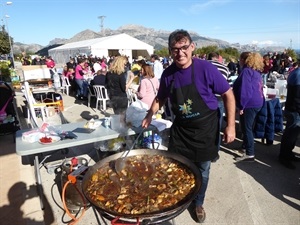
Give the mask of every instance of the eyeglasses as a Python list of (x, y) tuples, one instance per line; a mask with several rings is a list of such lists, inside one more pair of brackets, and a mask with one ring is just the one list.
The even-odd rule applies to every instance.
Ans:
[(190, 45), (185, 45), (179, 48), (174, 48), (176, 47), (170, 48), (171, 53), (176, 54), (178, 54), (181, 49), (182, 52), (186, 52), (192, 43), (188, 44)]

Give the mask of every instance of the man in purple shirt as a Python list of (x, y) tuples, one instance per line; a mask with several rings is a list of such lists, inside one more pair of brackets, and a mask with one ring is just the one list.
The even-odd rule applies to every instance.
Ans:
[(215, 94), (221, 95), (226, 109), (228, 119), (223, 138), (225, 143), (229, 143), (235, 140), (235, 101), (233, 93), (227, 81), (217, 69), (217, 68), (208, 61), (192, 58), (192, 53), (195, 49), (195, 44), (193, 43), (189, 33), (184, 30), (177, 30), (169, 35), (169, 51), (173, 59), (174, 63), (164, 70), (161, 78), (159, 90), (157, 96), (154, 100), (151, 107), (142, 123), (142, 127), (148, 127), (151, 122), (153, 116), (165, 103), (169, 97), (171, 104), (171, 109), (176, 117), (170, 130), (170, 136), (168, 150), (182, 155), (194, 162), (201, 172), (202, 176), (202, 185), (198, 194), (194, 200), (197, 222), (204, 222), (206, 215), (203, 206), (205, 194), (208, 185), (209, 173), (211, 161), (217, 157), (219, 136), (218, 130), (219, 126), (218, 111), (218, 101)]

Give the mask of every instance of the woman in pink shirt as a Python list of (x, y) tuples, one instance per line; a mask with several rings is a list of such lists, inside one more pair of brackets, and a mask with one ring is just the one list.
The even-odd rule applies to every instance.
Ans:
[(159, 82), (157, 78), (158, 77), (155, 77), (152, 66), (147, 64), (143, 64), (141, 70), (142, 79), (141, 81), (137, 92), (136, 93), (137, 97), (143, 102), (147, 104), (149, 108), (150, 108), (155, 97), (159, 88)]
[(79, 99), (83, 99), (85, 96), (86, 98), (83, 85), (84, 80), (83, 76), (86, 72), (84, 66), (86, 62), (86, 60), (81, 58), (78, 58), (78, 64), (75, 69), (75, 81), (78, 87), (77, 88), (77, 92), (76, 97)]
[(51, 56), (48, 56), (46, 59), (45, 63), (47, 67), (47, 68), (52, 69), (55, 67), (55, 63)]

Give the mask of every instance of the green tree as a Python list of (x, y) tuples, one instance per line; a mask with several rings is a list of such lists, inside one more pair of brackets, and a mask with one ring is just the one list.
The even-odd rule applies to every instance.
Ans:
[(240, 53), (239, 52), (236, 48), (228, 47), (229, 48), (221, 49), (219, 52), (219, 53), (227, 63), (228, 62), (231, 60), (237, 61), (239, 57)]
[(297, 52), (296, 54), (295, 50), (289, 48), (287, 49), (286, 50), (287, 55), (291, 57), (295, 63), (296, 61), (297, 63)]
[(236, 48), (229, 47), (224, 49), (224, 53), (225, 53), (232, 56), (237, 57), (239, 57), (240, 53), (239, 52)]
[(195, 54), (204, 55), (202, 54), (207, 54), (207, 55), (212, 52), (218, 52), (218, 47), (216, 46), (204, 46), (206, 47), (199, 48), (195, 50)]
[(169, 52), (168, 48), (163, 48), (159, 50), (155, 50), (154, 53), (161, 57), (168, 57), (169, 56)]
[(1, 56), (3, 54), (8, 54), (10, 53), (10, 49), (9, 36), (7, 32), (6, 31), (4, 26), (3, 25), (0, 33), (0, 52)]
[(2, 61), (0, 63), (0, 80), (8, 82), (10, 82), (11, 78), (10, 77), (10, 70), (9, 68), (10, 62), (6, 60)]
[(199, 48), (195, 50), (195, 54), (199, 54), (200, 56), (205, 54), (207, 55), (212, 52), (216, 52), (220, 55), (221, 55), (223, 59), (225, 59), (226, 62), (229, 62), (231, 58), (232, 59), (237, 60), (239, 57), (239, 51), (235, 48), (230, 47), (223, 49), (218, 48), (218, 46), (210, 45), (212, 46), (207, 46), (200, 48)]

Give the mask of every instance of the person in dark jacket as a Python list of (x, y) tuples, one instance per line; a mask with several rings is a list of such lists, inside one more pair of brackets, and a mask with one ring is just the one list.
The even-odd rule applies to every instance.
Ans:
[(66, 63), (67, 68), (69, 69), (72, 68), (75, 72), (76, 66), (75, 59), (72, 57), (71, 56), (69, 62)]
[(98, 70), (96, 74), (96, 77), (95, 75), (92, 81), (91, 79), (91, 85), (102, 85), (104, 86), (106, 82), (106, 77), (107, 69), (105, 68), (101, 68), (101, 70)]
[[(105, 68), (101, 68), (101, 70), (98, 70), (96, 74), (96, 76), (94, 76), (93, 80), (91, 80), (89, 87), (91, 91), (92, 94), (94, 94), (94, 91), (93, 86), (96, 85), (100, 85), (105, 86), (106, 82), (106, 75), (107, 71), (106, 66)], [(104, 95), (105, 97), (105, 93), (103, 93)]]
[(237, 157), (236, 160), (237, 162), (244, 161), (254, 161), (255, 156), (254, 145), (254, 141), (253, 128), (255, 121), (256, 117), (264, 103), (263, 89), (263, 85), (260, 72), (263, 68), (263, 59), (259, 53), (243, 52), (240, 56), (240, 65), (242, 69), (240, 74), (234, 83), (233, 88), (236, 101), (236, 105), (239, 110), (240, 119), (240, 123), (243, 136), (243, 148), (247, 152), (241, 157)]
[(126, 83), (126, 78), (127, 72), (126, 68), (127, 62), (128, 60), (126, 56), (117, 56), (112, 63), (110, 67), (109, 71), (106, 76), (106, 86), (108, 90), (108, 94), (112, 105), (113, 110), (115, 114), (120, 114), (125, 115), (126, 110), (128, 106), (127, 89), (130, 85), (133, 80), (131, 76), (130, 82)]
[(32, 63), (30, 64), (35, 65), (45, 65), (45, 63), (41, 58), (40, 56), (36, 56), (32, 61)]
[[(288, 77), (287, 82), (287, 96), (285, 106), (284, 116), (286, 117), (286, 125), (281, 141), (279, 157), (279, 162), (286, 167), (290, 169), (294, 169), (297, 167), (293, 163), (293, 161), (300, 161), (300, 158), (293, 153), (293, 149), (295, 148), (296, 142), (300, 133), (300, 67), (292, 71)], [(300, 62), (297, 63), (300, 65)]]
[(236, 63), (235, 63), (233, 58), (230, 58), (230, 62), (227, 64), (228, 70), (229, 68), (230, 73), (228, 77), (233, 76), (235, 75), (237, 71), (237, 67)]

